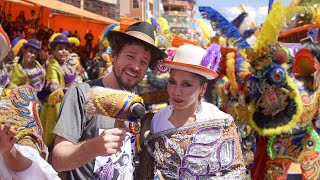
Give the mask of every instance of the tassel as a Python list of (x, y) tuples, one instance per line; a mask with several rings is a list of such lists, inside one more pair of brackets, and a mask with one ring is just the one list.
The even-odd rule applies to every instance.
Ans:
[(136, 145), (136, 151), (137, 153), (141, 152), (142, 149), (141, 148), (139, 138), (139, 134), (137, 134), (136, 136), (135, 134), (136, 143), (135, 141)]

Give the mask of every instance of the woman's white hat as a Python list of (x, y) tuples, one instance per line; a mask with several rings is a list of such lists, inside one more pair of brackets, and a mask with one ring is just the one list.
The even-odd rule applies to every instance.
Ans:
[(193, 45), (187, 44), (181, 46), (177, 48), (172, 60), (165, 60), (163, 61), (164, 65), (171, 69), (177, 69), (186, 71), (198, 74), (203, 76), (210, 80), (215, 79), (218, 75), (219, 74), (215, 71), (217, 70), (220, 58), (220, 45), (214, 44), (209, 47), (207, 51), (204, 49), (200, 47)]

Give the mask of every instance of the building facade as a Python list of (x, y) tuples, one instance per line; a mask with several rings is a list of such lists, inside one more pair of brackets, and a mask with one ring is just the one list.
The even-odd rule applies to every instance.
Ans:
[(127, 16), (139, 21), (143, 21), (151, 17), (155, 18), (156, 20), (160, 15), (160, 0), (121, 0), (120, 7), (120, 14)]
[(88, 11), (107, 17), (112, 19), (119, 20), (120, 18), (120, 0), (59, 0), (59, 1), (70, 4)]
[(170, 27), (172, 33), (176, 35), (178, 35), (188, 39), (192, 39), (193, 29), (192, 25), (193, 23), (193, 17), (195, 12), (193, 10), (193, 6), (195, 5), (195, 1), (187, 0), (189, 1), (183, 0), (162, 0), (163, 8), (164, 12), (162, 15), (162, 17), (166, 18)]

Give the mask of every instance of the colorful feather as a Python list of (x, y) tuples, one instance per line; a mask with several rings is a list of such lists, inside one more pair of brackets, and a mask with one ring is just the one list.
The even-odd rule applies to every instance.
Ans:
[(103, 38), (106, 38), (108, 34), (111, 30), (114, 30), (118, 27), (120, 27), (119, 24), (109, 24), (111, 25), (107, 26), (103, 32)]
[(196, 22), (199, 26), (203, 35), (205, 39), (210, 40), (211, 34), (209, 29), (209, 25), (208, 27), (207, 23), (200, 19), (199, 19), (197, 20), (196, 21)]
[(107, 38), (109, 32), (113, 30), (114, 31), (120, 31), (120, 26), (117, 24), (111, 24), (109, 25), (105, 28), (103, 32), (99, 38), (99, 42), (104, 46), (102, 47), (108, 48), (109, 46), (109, 42)]
[(79, 39), (78, 39), (74, 37), (70, 37), (69, 36), (68, 41), (72, 43), (76, 46), (79, 46), (80, 44), (80, 43)]
[(58, 36), (62, 34), (63, 33), (55, 33), (50, 37), (49, 42), (51, 42)]
[(170, 28), (166, 19), (161, 17), (157, 19), (157, 21), (159, 24), (161, 28), (161, 32), (165, 32), (166, 30), (170, 31)]
[(233, 52), (227, 54), (226, 69), (226, 74), (229, 80), (231, 85), (232, 85), (234, 89), (238, 91), (238, 85), (236, 80), (235, 61), (235, 53)]
[(220, 50), (221, 46), (217, 44), (213, 43), (207, 50), (207, 52), (204, 56), (201, 62), (201, 65), (205, 67), (209, 68), (214, 71), (217, 71), (219, 63), (220, 57), (221, 57)]
[(17, 56), (20, 50), (24, 43), (27, 43), (27, 40), (25, 39), (21, 39), (14, 45), (16, 46), (13, 46), (11, 50), (12, 50), (15, 56)]
[(150, 18), (151, 22), (152, 25), (155, 31), (157, 31), (158, 29), (158, 32), (161, 28), (160, 29), (160, 25), (154, 18)]
[(272, 7), (272, 9), (263, 24), (260, 35), (256, 43), (256, 45), (255, 49), (260, 52), (262, 48), (268, 45), (272, 44), (276, 42), (279, 34), (285, 25), (291, 20), (293, 16), (301, 12), (306, 11), (311, 11), (306, 8), (307, 7), (289, 6), (287, 7), (281, 6), (281, 2), (275, 2)]
[(23, 38), (19, 36), (18, 36), (12, 40), (11, 45), (11, 49)]
[(249, 71), (250, 64), (244, 60), (244, 59), (240, 52), (237, 52), (236, 55), (235, 69), (236, 75), (236, 80), (240, 90), (241, 89), (242, 89), (244, 85), (245, 79), (247, 76), (247, 75), (251, 74), (250, 69)]
[(227, 38), (229, 43), (233, 45), (235, 47), (239, 49), (243, 49), (250, 46), (249, 45), (245, 39), (235, 26), (231, 23), (223, 16), (216, 10), (210, 7), (204, 6), (202, 6), (198, 8), (203, 18), (210, 20), (212, 25), (214, 29), (216, 29), (219, 33)]

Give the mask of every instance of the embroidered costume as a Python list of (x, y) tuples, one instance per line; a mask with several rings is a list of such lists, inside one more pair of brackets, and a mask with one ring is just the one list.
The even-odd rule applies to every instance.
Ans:
[(12, 71), (10, 77), (10, 81), (9, 88), (11, 88), (27, 84), (31, 85), (37, 92), (38, 94), (38, 98), (42, 100), (47, 95), (42, 91), (45, 85), (45, 71), (41, 65), (38, 61), (34, 61), (36, 65), (35, 68), (29, 69), (23, 68), (19, 63), (15, 63)]
[[(75, 70), (73, 70), (71, 66), (65, 62), (61, 67), (56, 60), (52, 58), (49, 62), (46, 78), (48, 85), (49, 92), (53, 92), (48, 96), (48, 101), (43, 103), (43, 107), (41, 113), (41, 119), (44, 129), (44, 140), (48, 147), (52, 149), (54, 142), (54, 135), (52, 132), (56, 124), (57, 117), (59, 112), (61, 101), (64, 95), (64, 89), (72, 84), (76, 78), (76, 74)], [(68, 69), (65, 72), (64, 69)]]
[(17, 130), (16, 131), (15, 135), (18, 140), (14, 146), (23, 156), (33, 161), (33, 164), (28, 169), (22, 172), (14, 172), (6, 166), (2, 157), (0, 155), (0, 179), (5, 178), (3, 179), (19, 178), (17, 179), (25, 178), (24, 174), (31, 178), (48, 179), (60, 179), (55, 171), (46, 161), (48, 154), (48, 150), (43, 140), (43, 134), (44, 134), (39, 117), (39, 113), (41, 108), (41, 104), (37, 97), (37, 93), (29, 84), (12, 89), (5, 89), (2, 94), (0, 102), (0, 124), (9, 124), (11, 129)]
[(166, 108), (158, 111), (154, 116), (152, 122), (151, 131), (152, 135), (145, 140), (145, 145), (148, 151), (154, 160), (155, 172), (156, 176), (161, 176), (165, 179), (245, 179), (244, 167), (239, 139), (233, 119), (231, 116), (219, 111), (217, 107), (211, 104), (202, 102), (197, 115), (197, 121), (192, 125), (179, 128), (175, 128), (168, 119), (172, 113), (172, 105)]

